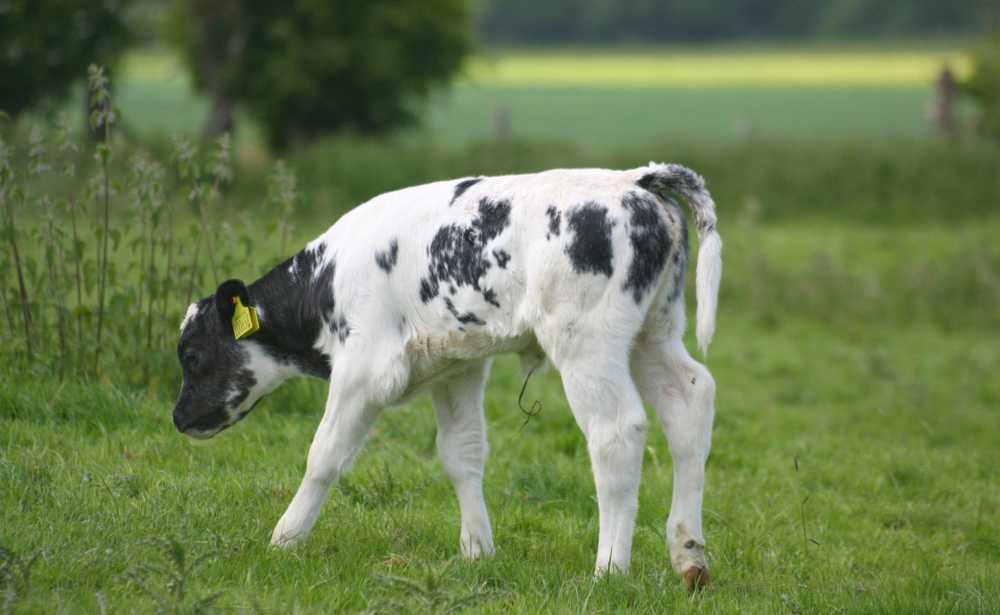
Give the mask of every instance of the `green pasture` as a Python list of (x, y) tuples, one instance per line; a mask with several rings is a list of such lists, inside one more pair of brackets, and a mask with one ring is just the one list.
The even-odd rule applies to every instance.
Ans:
[[(931, 83), (945, 61), (962, 74), (967, 68), (967, 59), (954, 48), (902, 49), (847, 49), (742, 49), (606, 51), (587, 49), (572, 51), (497, 51), (471, 60), (462, 79), (450, 90), (436, 94), (423, 111), (423, 124), (411, 132), (413, 138), (454, 145), (495, 137), (498, 114), (508, 116), (513, 137), (575, 142), (596, 148), (627, 146), (663, 137), (728, 142), (759, 136), (784, 139), (921, 138), (932, 135), (927, 119)], [(142, 133), (196, 132), (207, 104), (192, 93), (187, 75), (175, 58), (161, 51), (131, 55), (123, 67), (117, 92), (119, 104), (133, 129)], [(251, 140), (255, 138), (251, 120), (241, 117), (240, 127)]]

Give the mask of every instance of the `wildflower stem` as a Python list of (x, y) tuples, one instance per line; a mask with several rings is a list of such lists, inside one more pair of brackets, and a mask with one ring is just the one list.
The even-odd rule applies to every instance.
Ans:
[(18, 248), (13, 198), (9, 197), (6, 190), (0, 190), (0, 196), (6, 209), (8, 226), (7, 234), (18, 282), (22, 315), (23, 328), (27, 352), (29, 360), (33, 358), (32, 318), (20, 255)]

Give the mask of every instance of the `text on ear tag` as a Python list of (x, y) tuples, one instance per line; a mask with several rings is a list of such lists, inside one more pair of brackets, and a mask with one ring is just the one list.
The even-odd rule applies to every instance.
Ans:
[(232, 299), (235, 306), (232, 322), (234, 337), (238, 340), (259, 331), (260, 326), (256, 310), (253, 306), (243, 306), (241, 299), (237, 296)]

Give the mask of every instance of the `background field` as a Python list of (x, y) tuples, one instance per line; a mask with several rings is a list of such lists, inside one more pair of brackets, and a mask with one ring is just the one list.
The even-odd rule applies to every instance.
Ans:
[[(961, 74), (967, 70), (967, 60), (957, 47), (898, 49), (749, 47), (744, 48), (637, 50), (498, 51), (470, 62), (464, 79), (449, 93), (437, 96), (427, 108), (425, 125), (411, 132), (411, 137), (454, 146), (494, 137), (497, 111), (510, 114), (512, 136), (573, 142), (597, 149), (628, 146), (663, 138), (728, 142), (755, 136), (789, 139), (886, 139), (896, 137), (920, 138), (932, 135), (927, 119), (931, 83), (945, 61)], [(182, 67), (166, 53), (134, 54), (126, 63), (118, 102), (135, 130), (142, 132), (195, 132), (207, 105), (193, 95)], [(252, 122), (244, 117), (239, 127), (255, 138)]]
[[(598, 523), (586, 447), (563, 399), (558, 373), (534, 377), (525, 397), (542, 401), (542, 414), (527, 421), (515, 402), (521, 384), (513, 358), (499, 358), (486, 396), (491, 445), (485, 488), (499, 554), (478, 564), (458, 561), (458, 510), (434, 450), (434, 416), (426, 400), (384, 413), (353, 470), (333, 493), (308, 543), (288, 553), (267, 549), (270, 531), (295, 491), (325, 395), (322, 383), (299, 382), (278, 392), (244, 422), (211, 442), (191, 443), (173, 431), (170, 414), (177, 379), (171, 339), (156, 351), (166, 367), (155, 391), (70, 380), (58, 385), (42, 371), (0, 373), (0, 539), (0, 612), (194, 612), (205, 597), (224, 612), (445, 612), (454, 606), (482, 612), (995, 613), (1000, 607), (1000, 420), (1000, 243), (1000, 150), (991, 144), (933, 139), (925, 120), (928, 82), (942, 57), (964, 66), (956, 50), (762, 49), (582, 52), (597, 64), (566, 65), (573, 52), (500, 52), (471, 66), (467, 80), (429, 106), (427, 127), (388, 141), (336, 138), (288, 154), (302, 187), (291, 245), (302, 245), (353, 205), (379, 192), (434, 179), (584, 165), (631, 168), (654, 158), (682, 162), (704, 173), (718, 204), (725, 263), (718, 332), (707, 362), (718, 383), (717, 419), (708, 473), (705, 524), (715, 589), (689, 597), (668, 568), (663, 531), (671, 485), (670, 457), (661, 431), (650, 429), (631, 574), (593, 581)], [(169, 57), (156, 53), (131, 58), (117, 91), (127, 125), (155, 154), (163, 148), (154, 133), (196, 130), (203, 107)], [(279, 254), (273, 223), (280, 214), (263, 206), (263, 179), (272, 160), (258, 145), (251, 121), (239, 124), (236, 178), (217, 215), (247, 223), (258, 260), (226, 262), (226, 272), (251, 279)], [(494, 143), (494, 113), (502, 105), (512, 113), (513, 140)], [(650, 70), (618, 73), (643, 57)], [(116, 222), (128, 229), (132, 213), (122, 206)]]

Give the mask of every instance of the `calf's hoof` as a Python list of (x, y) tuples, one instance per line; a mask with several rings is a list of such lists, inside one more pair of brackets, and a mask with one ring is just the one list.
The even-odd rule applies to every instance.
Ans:
[(682, 574), (683, 581), (686, 587), (689, 592), (695, 592), (708, 589), (710, 584), (710, 576), (708, 568), (699, 567), (695, 566), (688, 569)]
[(291, 548), (300, 542), (301, 542), (304, 536), (300, 534), (289, 534), (275, 529), (271, 538), (270, 545), (272, 548), (285, 550)]
[(463, 540), (460, 545), (461, 555), (468, 560), (477, 560), (494, 555), (494, 547), (489, 541), (484, 544), (479, 541), (470, 539), (468, 540)]
[(295, 545), (297, 541), (293, 539), (279, 538), (273, 538), (270, 542), (271, 548), (282, 550), (286, 550), (291, 548)]

